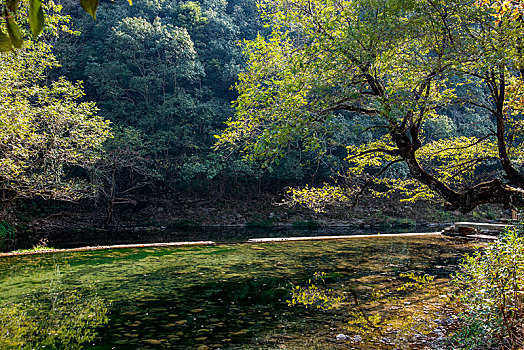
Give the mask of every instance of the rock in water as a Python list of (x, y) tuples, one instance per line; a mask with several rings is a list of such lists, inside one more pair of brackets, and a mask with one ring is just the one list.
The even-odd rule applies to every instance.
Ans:
[(344, 341), (348, 339), (348, 338), (349, 337), (344, 334), (339, 334), (336, 336), (336, 340), (340, 341)]

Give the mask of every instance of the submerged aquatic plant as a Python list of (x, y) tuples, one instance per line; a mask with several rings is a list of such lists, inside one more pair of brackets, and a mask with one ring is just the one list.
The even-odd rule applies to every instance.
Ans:
[(412, 273), (400, 273), (399, 277), (403, 281), (394, 288), (380, 288), (374, 287), (366, 292), (359, 286), (348, 287), (338, 286), (330, 288), (326, 282), (327, 273), (321, 272), (315, 274), (313, 278), (308, 280), (306, 286), (294, 286), (292, 290), (292, 299), (287, 301), (290, 307), (301, 305), (307, 308), (314, 308), (324, 311), (329, 310), (342, 312), (347, 318), (346, 332), (355, 335), (347, 341), (357, 341), (363, 344), (380, 343), (387, 343), (401, 348), (412, 342), (414, 338), (427, 336), (438, 326), (435, 321), (443, 313), (449, 299), (440, 286), (434, 282), (434, 276)]

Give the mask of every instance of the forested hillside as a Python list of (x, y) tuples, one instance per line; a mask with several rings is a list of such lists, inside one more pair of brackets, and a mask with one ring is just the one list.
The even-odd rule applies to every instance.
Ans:
[[(409, 184), (410, 197), (437, 198), (418, 195), (407, 164), (395, 160), (390, 163), (372, 158), (356, 165), (352, 157), (358, 149), (373, 148), (377, 140), (387, 140), (387, 126), (381, 125), (366, 109), (333, 107), (329, 112), (308, 120), (317, 111), (304, 109), (300, 118), (288, 123), (285, 115), (310, 87), (304, 85), (299, 95), (279, 101), (272, 96), (272, 83), (284, 87), (288, 82), (279, 78), (280, 71), (286, 73), (292, 84), (302, 84), (304, 66), (310, 58), (322, 62), (308, 78), (322, 83), (322, 68), (337, 70), (337, 61), (323, 56), (323, 51), (298, 50), (289, 55), (305, 54), (290, 67), (275, 51), (284, 50), (278, 31), (290, 24), (292, 40), (311, 35), (293, 31), (304, 23), (285, 23), (287, 14), (265, 10), (261, 13), (254, 0), (151, 1), (137, 0), (131, 6), (125, 1), (101, 2), (95, 20), (72, 0), (44, 10), (61, 20), (48, 20), (40, 42), (44, 42), (54, 62), (42, 78), (48, 84), (54, 82), (79, 81), (77, 97), (94, 108), (96, 103), (100, 117), (111, 122), (111, 137), (106, 137), (96, 157), (79, 164), (60, 163), (62, 177), (83, 185), (85, 189), (64, 199), (91, 198), (90, 205), (106, 208), (107, 223), (114, 223), (114, 210), (121, 204), (138, 211), (145, 205), (150, 205), (150, 194), (191, 197), (195, 199), (235, 197), (256, 199), (266, 190), (280, 202), (287, 186), (295, 186), (296, 190), (287, 198), (292, 205), (298, 203), (323, 211), (323, 203), (347, 205), (355, 187), (381, 195), (393, 195), (387, 182)], [(462, 139), (471, 144), (491, 133), (494, 125), (489, 110), (477, 104), (451, 100), (453, 96), (489, 96), (489, 90), (460, 70), (448, 71), (444, 85), (454, 86), (440, 95), (427, 114), (419, 122), (421, 140), (428, 145), (434, 142), (444, 147), (448, 141)], [(497, 173), (496, 157), (484, 154), (491, 161), (484, 161), (481, 166), (469, 167), (467, 158), (462, 168), (469, 177), (458, 176), (457, 181), (463, 183)], [(307, 98), (327, 104), (335, 97), (336, 81), (333, 86), (325, 86)], [(237, 121), (246, 108), (245, 101), (251, 104), (247, 108), (255, 123), (247, 138)], [(372, 35), (370, 43), (399, 40), (394, 31), (380, 33), (364, 28), (361, 33)], [(306, 184), (320, 186), (324, 183), (341, 185), (333, 191), (328, 186), (314, 192), (300, 189)], [(62, 198), (42, 191), (29, 191), (25, 198)], [(277, 101), (278, 114), (270, 115), (263, 105), (270, 101)], [(232, 148), (216, 147), (218, 135), (232, 141)], [(265, 118), (279, 115), (282, 125), (265, 124)], [(446, 159), (428, 159), (423, 162), (436, 167)], [(306, 202), (318, 194), (321, 205)], [(393, 95), (410, 94), (401, 87)], [(393, 69), (398, 62), (386, 57)], [(348, 42), (349, 38), (340, 37), (340, 43)], [(244, 80), (254, 73), (248, 85)], [(344, 75), (344, 68), (334, 74)], [(341, 96), (348, 91), (340, 89)]]
[[(242, 172), (248, 168), (232, 160), (225, 161), (210, 152), (214, 137), (223, 127), (223, 122), (233, 114), (231, 103), (237, 95), (232, 88), (238, 74), (245, 66), (239, 43), (242, 38), (253, 38), (262, 28), (254, 3), (250, 1), (205, 1), (201, 3), (169, 1), (137, 1), (131, 7), (124, 3), (101, 3), (96, 22), (73, 2), (64, 6), (64, 11), (72, 14), (72, 24), (81, 34), (64, 38), (56, 43), (55, 49), (62, 66), (57, 74), (85, 82), (88, 99), (96, 102), (102, 114), (111, 120), (116, 133), (113, 143), (109, 146), (112, 150), (124, 148), (148, 159), (144, 176), (157, 176), (172, 186), (178, 180), (187, 181), (198, 177), (211, 179), (223, 172)], [(125, 163), (135, 163), (139, 161), (126, 159)]]
[[(340, 111), (329, 122), (329, 127), (317, 132), (315, 144), (308, 144), (301, 134), (291, 135), (283, 157), (272, 157), (270, 148), (263, 150), (269, 156), (261, 161), (242, 162), (236, 153), (222, 153), (212, 150), (216, 135), (225, 129), (224, 123), (235, 114), (231, 102), (235, 100), (238, 93), (234, 87), (239, 73), (245, 69), (247, 57), (243, 55), (243, 40), (253, 40), (258, 35), (268, 36), (270, 30), (261, 18), (254, 1), (136, 1), (132, 7), (123, 2), (117, 3), (104, 2), (100, 6), (96, 22), (73, 2), (64, 3), (64, 12), (72, 15), (71, 26), (81, 34), (64, 36), (53, 45), (62, 67), (55, 71), (55, 75), (66, 75), (69, 79), (85, 81), (87, 100), (96, 102), (102, 115), (113, 122), (115, 137), (107, 146), (112, 158), (110, 164), (118, 164), (115, 179), (107, 179), (108, 164), (103, 164), (95, 176), (99, 182), (116, 182), (119, 192), (159, 180), (166, 186), (200, 186), (206, 182), (218, 180), (223, 184), (239, 178), (246, 179), (260, 178), (294, 183), (331, 181), (331, 177), (345, 171), (346, 145), (361, 145), (380, 134), (381, 130), (374, 128), (372, 120), (361, 114)], [(489, 118), (484, 111), (467, 106), (449, 107), (425, 121), (425, 137), (432, 140), (460, 136), (470, 137), (481, 134), (489, 125)], [(388, 170), (393, 176), (403, 178), (407, 177), (407, 168), (396, 166)], [(135, 183), (123, 183), (128, 171), (135, 172)], [(471, 89), (472, 85), (458, 84), (464, 89)]]

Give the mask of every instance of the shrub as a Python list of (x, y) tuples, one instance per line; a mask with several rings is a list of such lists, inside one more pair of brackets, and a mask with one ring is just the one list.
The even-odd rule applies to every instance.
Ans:
[(461, 348), (470, 349), (507, 348), (514, 350), (522, 348), (524, 344), (524, 239), (522, 235), (524, 228), (521, 223), (519, 226), (506, 231), (501, 237), (499, 241), (488, 245), (485, 249), (477, 248), (473, 254), (465, 256), (453, 280), (459, 291), (458, 299), (462, 310), (461, 316), (462, 326), (456, 333), (454, 339)]
[(4, 221), (3, 221), (1, 222), (0, 223), (0, 249), (2, 249), (8, 246), (10, 242), (11, 242), (15, 239), (16, 233), (16, 228), (9, 224)]

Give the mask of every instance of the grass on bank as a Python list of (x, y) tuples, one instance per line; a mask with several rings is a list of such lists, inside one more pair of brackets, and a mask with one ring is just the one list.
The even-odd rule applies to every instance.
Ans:
[(13, 253), (19, 254), (24, 253), (33, 253), (51, 250), (55, 250), (56, 249), (52, 247), (48, 247), (47, 244), (48, 243), (47, 239), (42, 239), (39, 243), (31, 248), (27, 249), (20, 249), (12, 251), (10, 252)]

